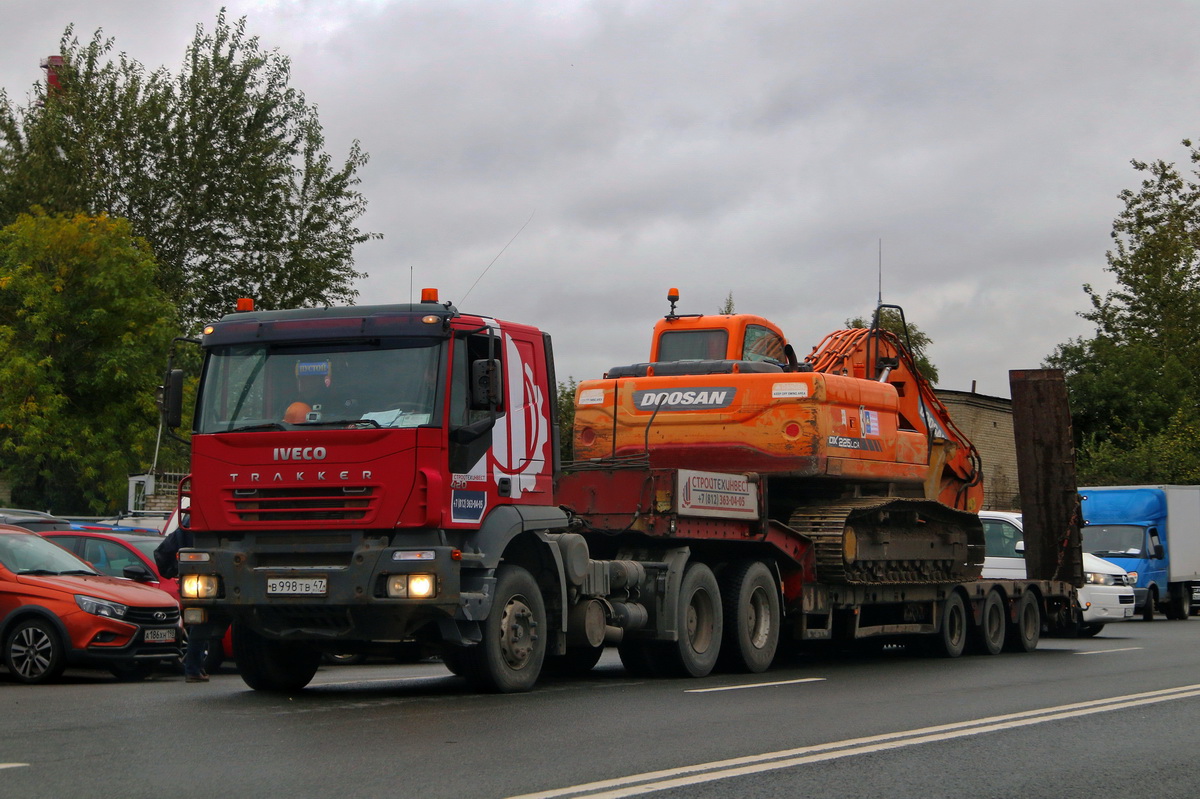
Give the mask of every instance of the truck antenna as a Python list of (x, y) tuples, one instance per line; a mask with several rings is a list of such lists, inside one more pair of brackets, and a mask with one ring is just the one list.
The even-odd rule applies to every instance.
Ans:
[(464, 303), (474, 288), (483, 277), (508, 247), (521, 233), (533, 218), (536, 213), (536, 208), (528, 219), (514, 235), (497, 254), (478, 277), (459, 302)]

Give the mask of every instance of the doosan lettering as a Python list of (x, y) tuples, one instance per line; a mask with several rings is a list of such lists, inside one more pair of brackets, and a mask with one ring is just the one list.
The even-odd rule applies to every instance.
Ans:
[(661, 403), (669, 405), (713, 405), (726, 403), (727, 390), (715, 390), (713, 391), (684, 391), (656, 392), (648, 391), (641, 395), (641, 407), (653, 407)]

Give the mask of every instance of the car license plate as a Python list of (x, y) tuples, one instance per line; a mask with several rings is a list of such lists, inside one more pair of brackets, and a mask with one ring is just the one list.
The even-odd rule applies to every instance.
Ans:
[(176, 630), (173, 628), (168, 628), (164, 629), (146, 629), (144, 636), (145, 642), (174, 642), (176, 639)]
[(276, 578), (267, 578), (267, 593), (273, 595), (325, 595), (327, 591), (327, 577), (278, 577)]

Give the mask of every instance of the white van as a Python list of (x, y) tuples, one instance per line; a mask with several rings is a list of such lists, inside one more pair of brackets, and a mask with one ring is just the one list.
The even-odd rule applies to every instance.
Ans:
[[(1083, 616), (1079, 631), (1082, 636), (1094, 636), (1108, 623), (1132, 618), (1135, 603), (1133, 586), (1125, 570), (1115, 564), (1085, 552), (1082, 552), (1085, 584), (1077, 593)], [(1021, 513), (986, 511), (979, 514), (984, 527), (986, 546), (982, 577), (993, 579), (1026, 579)]]

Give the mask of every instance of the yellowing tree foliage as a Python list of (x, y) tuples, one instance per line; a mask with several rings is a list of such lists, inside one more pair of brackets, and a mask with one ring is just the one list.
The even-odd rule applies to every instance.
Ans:
[(131, 234), (128, 222), (103, 216), (48, 215), (39, 210), (0, 230), (0, 450), (14, 505), (77, 514), (106, 513), (123, 507), (128, 473), (142, 471), (152, 455), (157, 430), (154, 386), (170, 342), (177, 329), (174, 306), (156, 286), (157, 265), (146, 243)]

